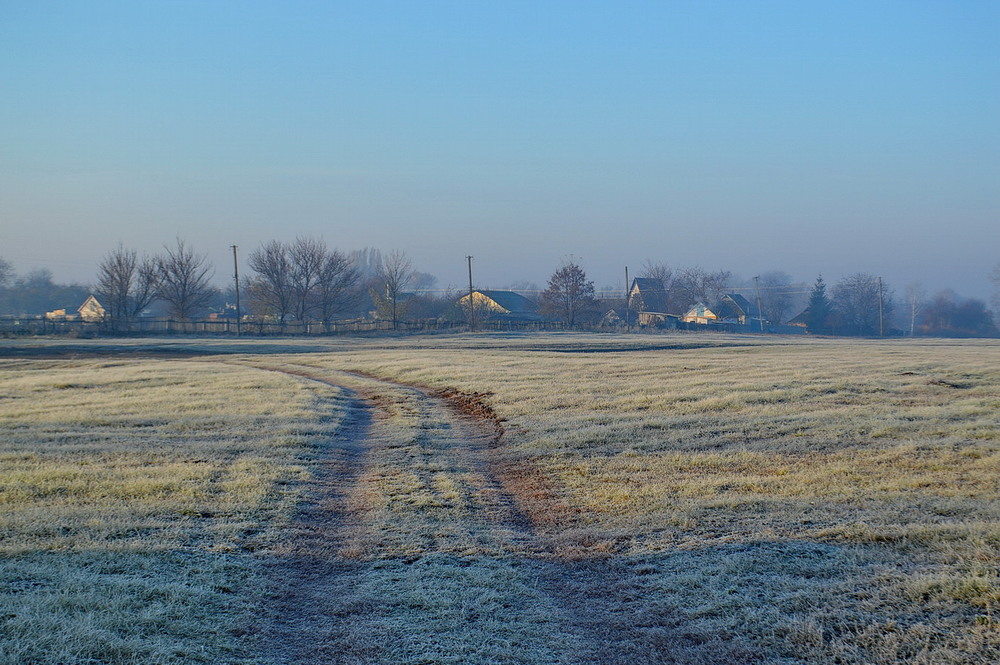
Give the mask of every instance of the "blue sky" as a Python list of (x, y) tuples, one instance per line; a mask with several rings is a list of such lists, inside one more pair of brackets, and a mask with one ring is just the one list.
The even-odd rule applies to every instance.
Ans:
[(340, 249), (401, 249), (444, 287), (465, 282), (465, 255), (474, 255), (477, 283), (495, 288), (523, 280), (542, 284), (566, 257), (576, 257), (599, 286), (623, 282), (624, 265), (635, 271), (647, 260), (731, 271), (746, 277), (777, 268), (809, 283), (821, 272), (829, 283), (858, 270), (882, 275), (901, 293), (909, 281), (986, 298), (989, 272), (1000, 260), (1000, 3), (984, 1), (692, 2), (60, 2), (0, 0), (0, 254), (20, 271), (49, 266), (59, 280), (91, 281), (100, 258), (118, 243), (152, 253), (179, 236), (212, 259), (222, 283), (231, 274), (231, 244), (246, 254), (265, 240), (317, 235)]

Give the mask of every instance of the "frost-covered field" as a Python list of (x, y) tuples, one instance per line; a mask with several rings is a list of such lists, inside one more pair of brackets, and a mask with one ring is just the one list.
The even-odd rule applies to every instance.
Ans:
[(251, 551), (274, 539), (294, 506), (296, 480), (307, 474), (311, 439), (332, 434), (336, 422), (319, 420), (319, 413), (336, 414), (336, 390), (218, 363), (147, 359), (64, 359), (0, 360), (0, 663), (145, 663), (230, 662), (250, 653), (245, 636), (259, 593)]
[[(567, 639), (565, 662), (616, 662), (612, 654), (585, 661), (572, 634), (610, 617), (641, 645), (680, 662), (990, 663), (1000, 661), (1000, 491), (1000, 345), (993, 341), (880, 341), (680, 335), (647, 336), (550, 334), (279, 341), (158, 340), (10, 342), (0, 365), (0, 543), (3, 558), (0, 585), (0, 662), (266, 662), (257, 628), (268, 601), (259, 574), (275, 544), (283, 541), (323, 441), (334, 439), (347, 399), (343, 390), (301, 376), (356, 372), (391, 382), (476, 393), (503, 419), (504, 437), (483, 453), (482, 471), (514, 502), (534, 547), (497, 546), (468, 556), (466, 574), (491, 579), (514, 573), (528, 597), (567, 617), (557, 634)], [(353, 555), (413, 563), (425, 555), (426, 571), (435, 571), (426, 521), (410, 518), (456, 504), (473, 511), (483, 485), (443, 468), (431, 475), (437, 490), (386, 471), (409, 463), (401, 448), (385, 447), (385, 457), (370, 456), (357, 482), (365, 485), (364, 519), (387, 531), (399, 504), (407, 506), (407, 527)], [(540, 608), (509, 603), (488, 605), (497, 625), (511, 624)], [(357, 583), (372, 593), (401, 580), (384, 566)], [(543, 654), (512, 644), (513, 662), (552, 662), (552, 643)], [(468, 648), (468, 626), (444, 622), (446, 636), (458, 651)], [(377, 631), (377, 614), (364, 618)]]

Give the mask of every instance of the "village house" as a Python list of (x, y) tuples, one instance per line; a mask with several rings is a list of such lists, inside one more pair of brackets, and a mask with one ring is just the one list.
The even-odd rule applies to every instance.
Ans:
[(786, 322), (785, 326), (795, 327), (803, 330), (807, 329), (810, 312), (808, 307), (801, 312)]
[(704, 303), (699, 301), (693, 306), (683, 315), (681, 320), (686, 323), (694, 323), (704, 325), (715, 322), (719, 318), (717, 314)]
[(716, 304), (710, 307), (702, 302), (698, 302), (686, 312), (682, 318), (683, 322), (703, 325), (720, 324), (760, 326), (761, 320), (757, 307), (741, 294), (731, 293), (722, 296)]
[(744, 325), (755, 323), (759, 325), (760, 319), (760, 315), (756, 306), (752, 304), (749, 300), (740, 294), (732, 293), (723, 296), (715, 309), (719, 321)]
[[(476, 313), (485, 313), (488, 318), (511, 321), (541, 321), (542, 317), (535, 302), (524, 296), (513, 291), (491, 290), (473, 290), (472, 295)], [(461, 309), (468, 311), (470, 295), (465, 295), (456, 302)]]
[(45, 318), (49, 320), (80, 320), (88, 322), (99, 322), (105, 319), (105, 309), (96, 298), (94, 295), (89, 295), (87, 299), (78, 307), (75, 314), (67, 314), (66, 308), (57, 309), (52, 311), (46, 312)]
[(638, 324), (644, 327), (649, 326), (662, 327), (673, 321), (676, 317), (667, 313), (668, 297), (661, 281), (657, 279), (639, 277), (633, 279), (628, 295), (628, 307), (630, 312), (635, 312)]

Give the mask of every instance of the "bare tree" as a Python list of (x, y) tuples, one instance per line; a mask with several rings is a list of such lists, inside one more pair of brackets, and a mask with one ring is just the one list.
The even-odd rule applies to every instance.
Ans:
[(290, 277), (290, 286), (292, 297), (293, 313), (298, 321), (306, 323), (317, 306), (317, 293), (326, 257), (328, 252), (323, 240), (299, 237), (288, 249), (288, 255), (291, 266)]
[(912, 282), (906, 286), (906, 300), (907, 312), (909, 316), (909, 333), (911, 337), (915, 334), (916, 325), (919, 315), (926, 306), (926, 293), (920, 282)]
[(657, 262), (647, 259), (643, 265), (641, 273), (643, 277), (659, 281), (663, 288), (667, 290), (673, 280), (674, 270), (663, 262)]
[(920, 328), (924, 334), (953, 337), (992, 336), (997, 334), (992, 314), (988, 310), (984, 301), (972, 298), (965, 300), (949, 289), (938, 293), (928, 301), (920, 317)]
[(261, 314), (275, 316), (283, 326), (287, 317), (292, 311), (294, 298), (291, 282), (291, 261), (287, 247), (279, 241), (272, 240), (263, 244), (248, 256), (248, 265), (256, 274), (250, 280), (247, 289), (252, 309)]
[(405, 289), (413, 279), (414, 273), (410, 259), (402, 251), (394, 250), (382, 260), (377, 273), (377, 289), (373, 289), (372, 297), (382, 317), (391, 319), (394, 331), (398, 328), (398, 320), (402, 313), (401, 297)]
[(157, 263), (158, 297), (169, 304), (171, 315), (183, 320), (191, 318), (201, 309), (207, 307), (216, 292), (210, 283), (213, 272), (206, 255), (196, 255), (178, 236), (175, 247), (164, 246), (166, 254), (158, 258)]
[(357, 286), (360, 279), (360, 273), (351, 260), (347, 256), (335, 250), (326, 253), (320, 271), (320, 277), (317, 290), (317, 308), (320, 319), (328, 331), (335, 317), (348, 309), (358, 298)]
[(673, 290), (677, 293), (671, 305), (677, 309), (670, 313), (682, 314), (690, 307), (699, 302), (711, 306), (720, 300), (732, 277), (729, 271), (709, 272), (698, 266), (683, 269), (675, 276)]
[(573, 327), (589, 314), (593, 314), (596, 307), (594, 283), (586, 279), (586, 272), (577, 264), (568, 260), (549, 279), (548, 286), (540, 296), (540, 307), (543, 312), (566, 323), (569, 327)]
[(879, 335), (882, 331), (881, 321), (887, 321), (892, 309), (891, 291), (880, 282), (879, 278), (867, 273), (857, 273), (844, 278), (834, 286), (832, 297), (833, 305), (841, 319), (847, 334), (864, 335)]
[(335, 316), (349, 307), (357, 298), (355, 288), (359, 279), (359, 272), (351, 259), (338, 251), (329, 249), (323, 240), (299, 237), (294, 243), (286, 244), (275, 240), (264, 243), (249, 256), (249, 264), (255, 275), (248, 288), (252, 308), (261, 314), (275, 316), (283, 326), (290, 316), (304, 323), (318, 318), (328, 330)]
[(791, 302), (791, 277), (782, 271), (768, 271), (759, 276), (759, 286), (762, 314), (765, 319), (775, 325), (780, 325), (784, 323), (786, 314)]
[(414, 292), (427, 292), (433, 290), (438, 282), (437, 277), (430, 273), (414, 271), (410, 286)]
[(113, 331), (130, 330), (134, 321), (155, 299), (158, 287), (158, 265), (154, 259), (145, 256), (140, 260), (136, 251), (119, 245), (107, 254), (98, 267), (97, 293), (105, 308)]
[[(663, 262), (657, 262), (647, 259), (643, 265), (641, 273), (643, 277), (656, 280), (659, 282), (663, 290), (665, 302), (664, 301), (665, 309), (669, 312), (674, 293), (675, 271)], [(631, 284), (626, 286), (631, 289)]]

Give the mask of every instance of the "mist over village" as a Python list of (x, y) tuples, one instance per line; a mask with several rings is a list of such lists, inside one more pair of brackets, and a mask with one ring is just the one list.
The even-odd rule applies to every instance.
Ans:
[[(119, 333), (171, 328), (167, 320), (189, 325), (198, 320), (217, 323), (210, 327), (230, 333), (236, 320), (260, 332), (332, 332), (337, 324), (370, 329), (435, 329), (459, 326), (504, 329), (703, 330), (859, 336), (996, 336), (995, 313), (983, 299), (965, 297), (950, 288), (931, 293), (918, 281), (898, 289), (879, 275), (859, 272), (829, 282), (820, 274), (811, 282), (794, 281), (787, 273), (775, 269), (746, 280), (727, 270), (710, 271), (698, 266), (675, 266), (648, 258), (635, 268), (623, 267), (625, 276), (618, 285), (597, 287), (581, 261), (567, 256), (543, 285), (522, 280), (502, 285), (481, 286), (475, 279), (475, 257), (466, 255), (469, 283), (441, 288), (435, 275), (418, 269), (404, 250), (381, 251), (373, 248), (347, 251), (328, 246), (322, 239), (299, 236), (293, 241), (271, 240), (250, 251), (240, 266), (239, 246), (232, 246), (231, 283), (219, 282), (220, 269), (180, 237), (154, 256), (120, 245), (109, 250), (95, 269), (95, 280), (87, 284), (57, 284), (50, 269), (37, 268), (19, 276), (7, 260), (0, 258), (0, 303), (6, 332), (44, 331), (44, 323), (87, 322), (94, 331)], [(991, 304), (1000, 306), (1000, 263), (990, 277), (997, 289)], [(239, 276), (243, 274), (241, 303)]]

